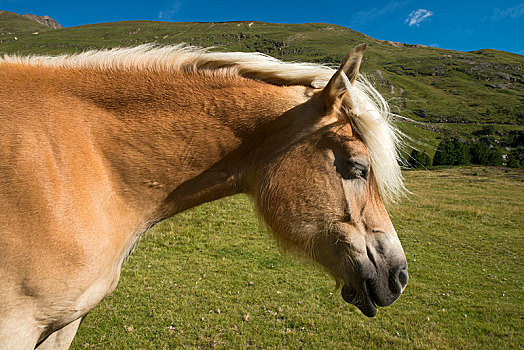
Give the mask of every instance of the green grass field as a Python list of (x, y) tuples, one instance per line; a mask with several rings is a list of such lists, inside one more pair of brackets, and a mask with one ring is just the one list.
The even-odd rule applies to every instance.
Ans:
[[(257, 22), (221, 22), (211, 23), (132, 21), (92, 24), (53, 30), (14, 13), (0, 11), (0, 54), (52, 54), (75, 53), (91, 49), (134, 46), (145, 43), (164, 45), (183, 43), (225, 51), (261, 52), (286, 61), (303, 61), (329, 64), (337, 66), (350, 49), (361, 43), (367, 43), (368, 47), (362, 66), (362, 73), (366, 74), (389, 102), (394, 112), (423, 123), (404, 123), (402, 128), (415, 142), (412, 146), (433, 156), (442, 135), (472, 140), (472, 132), (482, 124), (494, 125), (499, 131), (524, 130), (524, 69), (524, 56), (495, 50), (480, 50), (473, 52), (463, 52), (411, 45), (397, 47), (341, 26), (318, 23), (296, 24), (280, 24)], [(500, 152), (509, 153), (501, 147)]]
[(392, 219), (401, 238), (409, 262), (410, 282), (403, 296), (391, 306), (380, 309), (376, 318), (368, 319), (355, 308), (343, 301), (330, 278), (317, 267), (281, 253), (271, 237), (256, 218), (249, 198), (241, 195), (201, 206), (161, 223), (145, 235), (123, 268), (121, 281), (115, 292), (90, 313), (80, 328), (72, 348), (116, 349), (233, 348), (376, 349), (406, 348), (421, 349), (518, 349), (524, 345), (524, 241), (524, 171), (476, 167), (405, 172), (406, 182), (412, 194), (400, 204), (390, 208)]
[[(123, 268), (121, 281), (115, 292), (90, 313), (81, 326), (72, 348), (81, 349), (267, 348), (342, 349), (518, 349), (524, 347), (524, 171), (477, 167), (405, 172), (406, 182), (412, 194), (400, 204), (389, 209), (409, 261), (410, 282), (403, 296), (391, 306), (380, 310), (377, 318), (367, 319), (353, 306), (344, 302), (331, 279), (313, 264), (280, 253), (277, 245), (259, 222), (247, 196), (237, 196), (201, 206), (161, 223), (145, 235)], [(160, 45), (186, 43), (223, 50), (258, 51), (286, 60), (318, 62), (336, 65), (353, 46), (364, 42), (369, 45), (362, 68), (392, 105), (392, 110), (417, 122), (398, 122), (398, 126), (409, 137), (408, 144), (433, 156), (437, 145), (443, 137), (457, 137), (468, 140), (484, 126), (492, 125), (500, 141), (508, 132), (523, 131), (524, 56), (491, 50), (481, 50), (469, 53), (410, 45), (397, 47), (343, 27), (326, 24), (273, 24), (257, 22), (197, 23), (176, 23), (141, 21), (96, 24), (52, 30), (15, 14), (0, 11), (0, 53), (51, 54), (79, 52), (87, 49), (155, 43)]]
[[(524, 116), (523, 98), (524, 56), (495, 50), (480, 50), (473, 52), (463, 52), (411, 45), (397, 47), (342, 26), (318, 23), (294, 24), (281, 24), (257, 22), (221, 22), (211, 23), (132, 21), (92, 24), (53, 30), (12, 13), (0, 11), (0, 53), (37, 54), (49, 54), (72, 53), (98, 48), (135, 46), (146, 42), (161, 45), (185, 43), (225, 51), (262, 52), (286, 61), (304, 61), (330, 64), (338, 66), (343, 58), (352, 48), (361, 43), (367, 43), (368, 47), (361, 70), (372, 78), (395, 108), (400, 110), (402, 115), (421, 121), (436, 123), (477, 123), (522, 125)], [(382, 78), (378, 78), (377, 71)]]

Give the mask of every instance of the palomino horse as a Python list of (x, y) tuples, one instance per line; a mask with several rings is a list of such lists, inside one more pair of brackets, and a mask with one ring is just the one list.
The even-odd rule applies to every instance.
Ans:
[(259, 212), (280, 243), (317, 261), (342, 285), (342, 297), (372, 318), (376, 313), (376, 306), (387, 306), (398, 298), (408, 281), (407, 264), (402, 248), (382, 201), (399, 195), (404, 189), (397, 159), (397, 133), (387, 119), (388, 109), (384, 99), (366, 81), (356, 77), (366, 45), (354, 48), (337, 70), (313, 64), (285, 63), (261, 54), (211, 52), (189, 47), (142, 47), (96, 51), (69, 56), (47, 57), (4, 57), (0, 62), (0, 349), (68, 348), (83, 317), (117, 286), (122, 264), (141, 234), (156, 223), (199, 204), (242, 192), (252, 196)]

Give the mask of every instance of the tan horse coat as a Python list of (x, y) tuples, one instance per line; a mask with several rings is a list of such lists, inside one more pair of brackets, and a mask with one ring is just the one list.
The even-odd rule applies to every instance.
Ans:
[[(282, 224), (295, 221), (280, 218), (286, 215), (278, 205), (274, 207), (272, 196), (294, 207), (295, 197), (305, 191), (287, 186), (289, 194), (273, 194), (271, 176), (261, 176), (266, 170), (278, 177), (277, 167), (267, 168), (289, 150), (329, 128), (332, 134), (357, 140), (346, 150), (365, 163), (370, 154), (347, 122), (339, 123), (344, 85), (322, 90), (304, 85), (270, 84), (219, 69), (181, 70), (175, 74), (162, 69), (122, 69), (97, 66), (76, 66), (14, 62), (7, 60), (0, 64), (0, 348), (32, 348), (40, 342), (40, 348), (68, 347), (81, 318), (116, 287), (122, 263), (140, 235), (155, 223), (199, 204), (241, 192), (254, 195), (261, 211), (279, 240), (308, 254), (321, 263), (338, 279), (347, 285), (350, 280), (339, 273), (340, 263), (328, 261), (334, 257), (319, 244), (311, 249), (312, 239), (297, 236)], [(369, 220), (383, 232), (395, 233), (379, 197), (379, 186), (371, 175), (366, 196), (370, 210)], [(333, 193), (333, 207), (323, 208), (336, 214), (340, 194)], [(319, 181), (316, 191), (325, 191), (331, 180)], [(314, 183), (316, 170), (301, 169)], [(297, 204), (290, 214), (299, 217), (304, 208)], [(356, 190), (348, 184), (341, 193)], [(405, 261), (399, 245), (399, 259)], [(295, 222), (305, 223), (302, 217)]]

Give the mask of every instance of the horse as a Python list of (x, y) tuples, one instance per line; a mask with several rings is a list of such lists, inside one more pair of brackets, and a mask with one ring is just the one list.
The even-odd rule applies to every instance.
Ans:
[(337, 69), (312, 63), (285, 62), (259, 53), (219, 52), (184, 45), (113, 48), (59, 56), (28, 56), (5, 55), (0, 60), (0, 349), (68, 349), (83, 317), (116, 288), (122, 265), (141, 235), (156, 223), (202, 203), (243, 192), (251, 196), (262, 219), (283, 248), (308, 257), (326, 270), (341, 287), (341, 297), (370, 318), (376, 315), (378, 306), (388, 306), (398, 298), (408, 283), (407, 260), (384, 204), (397, 200), (406, 191), (398, 162), (401, 137), (392, 123), (386, 101), (359, 72), (366, 44), (353, 48)]

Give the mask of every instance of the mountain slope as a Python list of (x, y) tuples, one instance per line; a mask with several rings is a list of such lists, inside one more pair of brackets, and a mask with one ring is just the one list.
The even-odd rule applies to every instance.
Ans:
[[(196, 23), (174, 23), (147, 21), (131, 21), (127, 22), (106, 23), (43, 31), (38, 35), (26, 34), (32, 31), (27, 29), (17, 40), (2, 37), (0, 41), (0, 53), (45, 54), (71, 53), (96, 48), (137, 45), (148, 42), (154, 42), (160, 45), (182, 43), (206, 47), (213, 46), (222, 51), (259, 51), (284, 60), (317, 62), (337, 65), (351, 48), (362, 42), (369, 44), (362, 68), (364, 73), (371, 77), (384, 95), (389, 99), (394, 111), (414, 120), (426, 123), (402, 126), (414, 139), (422, 139), (422, 148), (432, 152), (440, 134), (453, 135), (468, 139), (475, 130), (482, 128), (478, 125), (467, 128), (453, 127), (459, 123), (504, 124), (495, 128), (507, 134), (523, 128), (524, 120), (524, 56), (492, 50), (481, 50), (467, 53), (435, 48), (386, 42), (377, 40), (344, 27), (326, 24), (274, 24), (258, 22)], [(16, 24), (17, 28), (29, 24), (25, 21)]]
[(63, 26), (62, 26), (54, 20), (48, 16), (38, 16), (30, 14), (24, 14), (23, 17), (27, 18), (36, 22), (44, 25), (52, 29), (56, 29), (63, 28)]
[(45, 25), (37, 22), (29, 18), (11, 12), (5, 11), (0, 11), (0, 44), (16, 41), (14, 37), (18, 39), (22, 37), (33, 35), (32, 33), (38, 32), (41, 33), (52, 29)]

